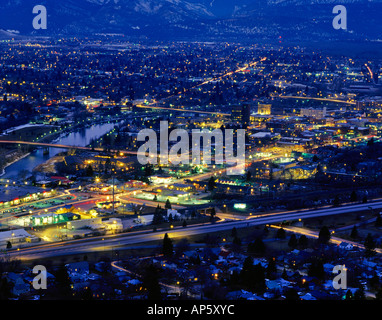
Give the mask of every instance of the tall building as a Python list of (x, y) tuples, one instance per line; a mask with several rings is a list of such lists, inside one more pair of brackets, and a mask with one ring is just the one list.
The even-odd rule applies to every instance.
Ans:
[(273, 105), (269, 104), (266, 104), (258, 103), (258, 109), (257, 113), (261, 115), (270, 115), (271, 113), (271, 106)]
[(248, 103), (244, 103), (240, 105), (236, 105), (232, 107), (232, 121), (240, 125), (245, 128), (246, 127), (250, 124), (250, 122), (251, 104)]

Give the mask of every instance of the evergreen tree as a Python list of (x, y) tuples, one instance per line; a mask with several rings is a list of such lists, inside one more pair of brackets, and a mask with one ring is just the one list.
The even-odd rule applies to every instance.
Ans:
[(162, 253), (166, 256), (172, 256), (173, 252), (173, 245), (172, 241), (169, 237), (167, 233), (166, 233), (163, 240), (162, 249)]
[(323, 244), (327, 244), (329, 242), (330, 238), (330, 233), (329, 229), (325, 226), (324, 226), (320, 229), (319, 234), (318, 241)]
[(85, 172), (85, 176), (90, 177), (91, 177), (95, 174), (94, 173), (92, 166), (89, 164), (86, 168)]
[(364, 243), (365, 249), (366, 250), (365, 253), (367, 257), (373, 256), (375, 253), (375, 249), (376, 245), (374, 240), (371, 234), (369, 232), (366, 238)]
[(161, 208), (159, 204), (158, 204), (157, 208), (155, 210), (153, 217), (152, 224), (157, 225), (163, 222), (164, 220), (163, 213)]
[(333, 201), (333, 205), (335, 206), (339, 206), (340, 202), (339, 196), (337, 195), (336, 195)]
[(298, 241), (298, 244), (301, 249), (303, 249), (307, 248), (308, 244), (308, 239), (305, 235), (301, 235)]
[(268, 260), (268, 264), (266, 270), (266, 274), (268, 278), (272, 278), (272, 275), (277, 272), (277, 270), (275, 258), (272, 258)]
[(280, 239), (284, 239), (286, 238), (286, 234), (284, 229), (283, 228), (279, 228), (276, 233), (276, 238)]
[(289, 247), (293, 248), (293, 249), (297, 247), (298, 243), (297, 239), (295, 234), (293, 233), (290, 238), (288, 244)]
[(382, 219), (380, 214), (378, 213), (375, 223), (375, 227), (380, 228), (378, 227), (382, 227)]
[(243, 263), (243, 267), (240, 273), (240, 279), (242, 283), (249, 291), (253, 291), (257, 293), (262, 293), (266, 290), (265, 281), (265, 275), (264, 268), (259, 264), (253, 265), (253, 258), (247, 257)]
[(322, 261), (318, 260), (313, 260), (308, 269), (308, 275), (312, 277), (315, 277), (321, 280), (323, 280), (325, 276), (325, 273)]
[(263, 255), (265, 252), (266, 248), (264, 243), (261, 238), (256, 238), (254, 242), (249, 243), (248, 246), (247, 250), (249, 254), (254, 254)]
[(353, 190), (351, 193), (350, 197), (350, 201), (352, 202), (356, 202), (357, 200), (357, 193)]
[(169, 199), (167, 199), (165, 205), (165, 209), (172, 209), (172, 207)]
[(357, 239), (358, 237), (358, 231), (356, 226), (354, 225), (351, 232), (350, 237), (353, 239)]
[(0, 277), (0, 300), (5, 300), (10, 298), (13, 296), (12, 291), (13, 284), (10, 282), (4, 277), (3, 278), (1, 274)]
[(216, 187), (216, 183), (214, 177), (211, 176), (209, 180), (208, 181), (208, 191), (212, 192)]
[(55, 277), (55, 286), (57, 298), (62, 299), (70, 299), (73, 297), (72, 284), (70, 279), (68, 273), (67, 269), (65, 265), (61, 265), (57, 271)]
[(242, 243), (241, 242), (240, 238), (236, 236), (235, 236), (233, 240), (232, 245), (234, 251), (238, 251), (240, 248)]
[(159, 272), (157, 268), (152, 264), (147, 267), (146, 266), (145, 272), (143, 278), (143, 283), (144, 289), (145, 287), (148, 292), (147, 297), (149, 300), (160, 300), (161, 298), (161, 290), (159, 282)]

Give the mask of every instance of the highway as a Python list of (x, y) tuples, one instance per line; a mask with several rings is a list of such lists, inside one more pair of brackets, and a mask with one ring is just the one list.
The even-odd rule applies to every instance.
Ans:
[[(58, 144), (51, 143), (35, 142), (22, 141), (14, 140), (0, 140), (0, 144), (21, 144), (25, 145), (38, 146), (68, 149), (74, 149), (90, 151), (104, 152), (104, 148), (93, 148), (89, 147), (73, 146)], [(124, 154), (134, 155), (138, 155), (139, 153), (135, 151), (121, 150), (110, 150), (111, 153), (118, 153), (122, 152)]]
[(9, 251), (10, 257), (18, 258), (21, 260), (33, 260), (73, 254), (83, 254), (93, 252), (109, 251), (113, 249), (122, 249), (128, 246), (163, 239), (165, 233), (168, 233), (169, 237), (174, 239), (226, 230), (230, 230), (234, 227), (239, 228), (243, 227), (261, 225), (279, 223), (286, 220), (294, 220), (319, 217), (368, 210), (370, 210), (371, 205), (373, 209), (382, 208), (382, 201), (370, 203), (350, 205), (346, 206), (313, 210), (306, 210), (268, 214), (264, 214), (256, 216), (251, 216), (243, 220), (229, 221), (225, 220), (221, 222), (211, 223), (193, 226), (189, 226), (185, 228), (179, 227), (167, 230), (160, 230), (155, 232), (149, 231), (139, 231), (113, 235), (68, 241), (64, 242), (40, 245), (32, 247)]

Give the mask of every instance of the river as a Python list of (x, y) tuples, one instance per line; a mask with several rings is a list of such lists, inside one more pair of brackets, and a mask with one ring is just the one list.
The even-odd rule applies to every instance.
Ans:
[[(37, 166), (43, 163), (52, 157), (63, 151), (67, 151), (67, 149), (57, 148), (49, 148), (49, 154), (44, 154), (42, 148), (38, 148), (27, 156), (17, 161), (5, 168), (5, 173), (0, 178), (7, 178), (12, 179), (17, 177), (21, 170), (26, 170), (31, 171)], [(109, 132), (115, 127), (116, 123), (105, 123), (103, 124), (97, 124), (90, 127), (81, 129), (66, 136), (60, 138), (54, 141), (54, 143), (65, 145), (78, 146), (85, 146), (90, 144), (91, 139), (96, 139)]]

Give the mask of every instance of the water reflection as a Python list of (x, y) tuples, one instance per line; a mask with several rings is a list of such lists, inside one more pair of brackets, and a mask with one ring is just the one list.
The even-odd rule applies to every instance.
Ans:
[[(5, 178), (14, 179), (18, 177), (21, 171), (25, 171), (26, 170), (31, 171), (37, 166), (46, 161), (50, 158), (56, 155), (61, 152), (67, 151), (67, 149), (57, 148), (49, 148), (49, 154), (44, 154), (43, 148), (38, 148), (28, 156), (20, 160), (5, 168), (5, 174), (0, 177)], [(102, 124), (94, 125), (88, 128), (82, 128), (81, 130), (72, 133), (53, 142), (59, 144), (77, 146), (85, 146), (90, 144), (91, 139), (95, 138), (96, 139), (113, 129), (115, 125), (114, 123), (108, 123)]]

